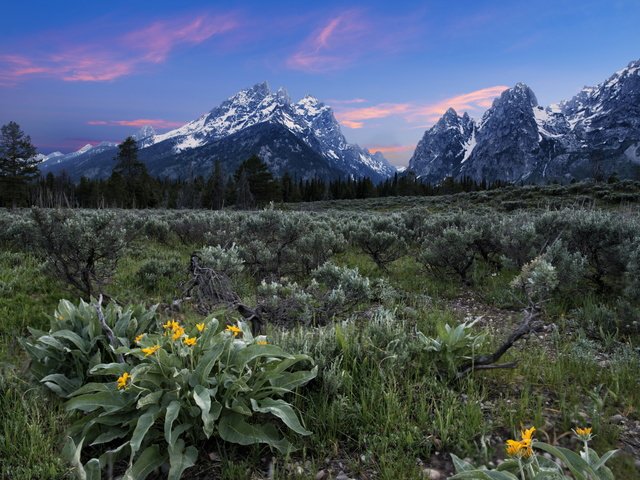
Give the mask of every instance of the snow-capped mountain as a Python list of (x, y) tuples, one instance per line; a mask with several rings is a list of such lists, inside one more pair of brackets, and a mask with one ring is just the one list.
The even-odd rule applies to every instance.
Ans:
[(448, 176), (459, 178), (467, 176), (476, 180), (495, 180), (537, 182), (578, 179), (615, 174), (622, 178), (634, 177), (640, 170), (640, 60), (633, 62), (596, 87), (586, 87), (570, 100), (545, 107), (539, 106), (534, 93), (527, 85), (520, 83), (502, 93), (476, 124), (465, 115), (461, 116), (451, 109), (432, 127), (425, 132), (410, 161), (409, 168), (426, 181), (437, 183)]
[[(258, 155), (277, 176), (287, 172), (299, 178), (328, 177), (332, 178), (348, 176), (359, 177), (367, 176), (380, 181), (396, 172), (381, 154), (372, 154), (356, 145), (347, 143), (334, 116), (332, 109), (312, 96), (307, 96), (293, 104), (284, 88), (271, 93), (266, 81), (237, 93), (209, 112), (177, 129), (158, 135), (149, 127), (145, 127), (134, 136), (138, 142), (140, 159), (146, 163), (151, 174), (172, 178), (210, 174), (215, 162), (220, 161), (227, 173), (233, 173), (240, 163), (253, 155)], [(82, 154), (72, 162), (64, 161), (64, 167), (73, 178), (90, 173), (94, 178), (111, 174), (113, 151), (108, 162), (106, 153), (87, 162)], [(58, 172), (63, 164), (59, 162), (52, 165)], [(84, 168), (76, 169), (81, 163)]]

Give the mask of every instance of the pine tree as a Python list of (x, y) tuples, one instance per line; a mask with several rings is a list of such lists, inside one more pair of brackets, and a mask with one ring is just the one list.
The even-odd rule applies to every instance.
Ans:
[[(269, 201), (278, 200), (280, 196), (278, 183), (274, 178), (267, 166), (258, 156), (254, 155), (241, 164), (235, 173), (234, 177), (238, 183), (243, 172), (245, 171), (250, 192), (258, 206), (267, 204)], [(240, 203), (240, 197), (236, 200)]]
[(38, 161), (35, 157), (37, 149), (32, 145), (30, 137), (24, 133), (16, 122), (12, 121), (1, 127), (0, 152), (0, 206), (16, 206), (25, 203), (27, 195), (27, 184), (38, 175)]

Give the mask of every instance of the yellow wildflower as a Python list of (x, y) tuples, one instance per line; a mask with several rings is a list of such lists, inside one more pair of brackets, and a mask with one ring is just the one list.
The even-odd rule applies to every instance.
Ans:
[(196, 329), (197, 327), (198, 332), (202, 333), (205, 329), (205, 323), (203, 322), (196, 324)]
[(581, 440), (585, 441), (589, 441), (592, 437), (591, 432), (592, 434), (592, 429), (591, 427), (587, 427), (583, 428), (577, 427), (574, 431), (574, 432)]
[(232, 332), (235, 338), (238, 334), (242, 332), (242, 331), (239, 327), (231, 325), (229, 325), (226, 327), (226, 331)]
[(124, 389), (127, 387), (127, 383), (130, 382), (130, 378), (131, 378), (130, 374), (128, 372), (124, 372), (117, 380), (117, 388), (120, 389)]
[(256, 344), (261, 345), (266, 345), (269, 343), (265, 340), (260, 340), (256, 342)]
[(186, 345), (190, 346), (194, 346), (196, 343), (197, 339), (194, 337), (188, 337), (183, 340)]
[(516, 456), (521, 456), (523, 447), (522, 443), (516, 440), (509, 439), (506, 443), (507, 444), (506, 448), (506, 452), (509, 456), (513, 457)]
[(134, 340), (136, 344), (139, 344), (144, 336), (144, 333), (141, 334), (137, 336), (136, 336)]
[(176, 341), (177, 340), (185, 334), (185, 331), (183, 327), (179, 326), (178, 327), (173, 329), (172, 340)]
[(163, 328), (167, 330), (169, 329), (174, 330), (177, 328), (181, 327), (180, 326), (178, 322), (174, 320), (170, 320), (163, 324)]
[(154, 346), (143, 348), (142, 351), (145, 355), (145, 356), (149, 356), (153, 354), (158, 350), (160, 349), (160, 346), (158, 345), (154, 345)]

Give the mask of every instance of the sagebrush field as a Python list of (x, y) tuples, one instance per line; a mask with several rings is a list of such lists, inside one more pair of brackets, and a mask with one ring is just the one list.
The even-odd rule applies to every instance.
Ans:
[[(10, 479), (113, 478), (318, 478), (399, 479), (444, 478), (458, 471), (459, 478), (520, 478), (538, 468), (573, 478), (639, 478), (640, 447), (640, 240), (639, 183), (629, 181), (611, 184), (582, 183), (568, 186), (518, 187), (437, 197), (405, 197), (276, 205), (257, 211), (147, 210), (0, 210), (0, 476)], [(587, 457), (583, 466), (567, 452), (580, 450), (585, 440), (597, 455), (618, 448), (611, 458)], [(471, 464), (502, 473), (478, 473)]]

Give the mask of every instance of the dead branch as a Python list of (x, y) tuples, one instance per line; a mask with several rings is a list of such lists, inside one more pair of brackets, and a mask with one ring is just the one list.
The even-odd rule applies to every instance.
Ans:
[(260, 305), (254, 309), (242, 303), (240, 296), (234, 290), (231, 279), (225, 274), (203, 265), (197, 251), (191, 254), (189, 272), (192, 276), (186, 283), (182, 293), (182, 298), (191, 298), (199, 313), (203, 315), (208, 315), (216, 308), (222, 305), (237, 310), (250, 325), (254, 335), (264, 333), (265, 326)]
[(471, 360), (460, 367), (456, 376), (459, 380), (475, 370), (505, 368), (514, 368), (518, 362), (512, 362), (504, 364), (495, 364), (513, 345), (518, 340), (532, 332), (539, 331), (543, 326), (543, 322), (539, 320), (540, 310), (535, 306), (525, 309), (522, 323), (514, 330), (500, 347), (494, 352), (490, 354), (474, 356)]
[[(115, 335), (113, 331), (106, 322), (102, 309), (103, 294), (101, 294), (98, 299), (98, 301), (94, 304), (100, 324), (110, 344), (114, 350), (120, 346), (120, 343)], [(117, 354), (117, 358), (119, 363), (125, 363), (124, 358), (122, 354)]]

